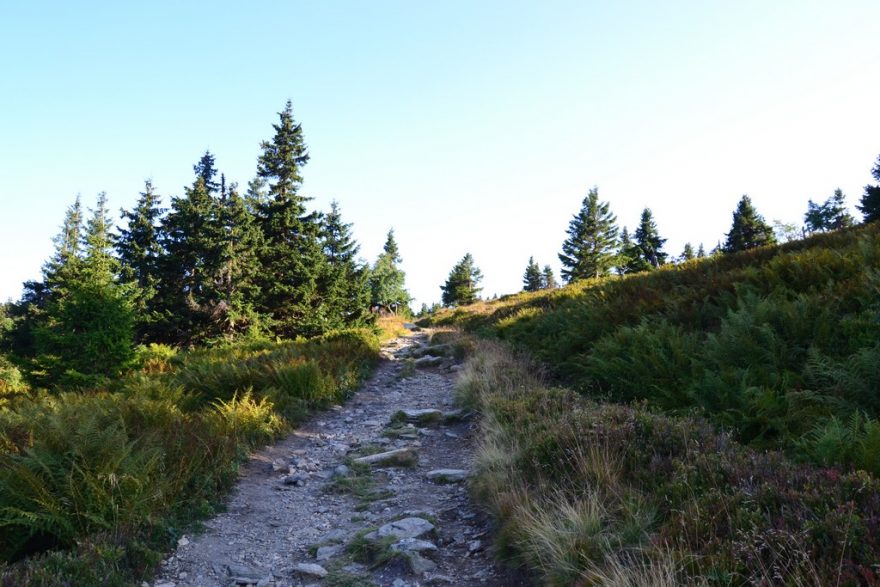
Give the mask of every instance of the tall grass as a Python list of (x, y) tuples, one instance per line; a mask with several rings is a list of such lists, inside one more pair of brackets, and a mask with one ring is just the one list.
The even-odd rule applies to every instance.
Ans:
[(481, 435), (472, 490), (500, 522), (497, 544), (500, 554), (534, 573), (539, 583), (550, 585), (868, 585), (880, 583), (875, 566), (880, 557), (880, 482), (863, 472), (842, 473), (837, 470), (798, 464), (778, 452), (760, 452), (743, 446), (697, 417), (664, 415), (641, 405), (600, 404), (564, 388), (548, 386), (526, 359), (515, 357), (500, 345), (483, 341), (462, 374), (458, 391), (463, 402), (481, 411)]
[(287, 342), (250, 342), (184, 353), (157, 346), (141, 352), (143, 370), (101, 389), (84, 392), (45, 392), (14, 395), (0, 410), (0, 561), (0, 575), (4, 584), (125, 584), (149, 574), (164, 552), (194, 520), (211, 514), (236, 477), (238, 465), (252, 448), (269, 442), (314, 409), (342, 400), (365, 377), (378, 357), (378, 339), (371, 330), (336, 332), (316, 339)]
[[(586, 395), (623, 402), (644, 401), (673, 413), (698, 413), (734, 433), (738, 440), (763, 448), (781, 448), (799, 456), (827, 462), (829, 452), (810, 448), (826, 428), (859, 414), (872, 430), (880, 416), (880, 366), (880, 226), (876, 223), (849, 230), (815, 236), (803, 241), (687, 263), (647, 273), (582, 282), (553, 291), (516, 295), (434, 316), (434, 324), (456, 325), (513, 343), (549, 367), (556, 379)], [(862, 468), (880, 476), (876, 461), (859, 457), (855, 446), (840, 450), (834, 462)], [(870, 441), (850, 433), (855, 442)]]

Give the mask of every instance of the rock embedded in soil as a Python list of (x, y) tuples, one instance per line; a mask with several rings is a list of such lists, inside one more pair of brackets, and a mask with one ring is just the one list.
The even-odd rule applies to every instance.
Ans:
[(328, 571), (323, 566), (312, 563), (299, 563), (293, 566), (294, 572), (304, 575), (320, 578), (324, 578), (328, 575)]
[(431, 408), (423, 409), (405, 409), (398, 412), (392, 417), (392, 421), (398, 421), (402, 420), (410, 423), (419, 424), (424, 424), (441, 421), (444, 416), (442, 410)]
[(428, 367), (437, 366), (441, 364), (445, 361), (444, 357), (435, 356), (431, 355), (426, 355), (420, 358), (419, 358), (414, 361), (415, 366), (421, 368)]
[(410, 447), (406, 447), (353, 459), (357, 463), (383, 465), (392, 466), (396, 465), (409, 466), (413, 464), (418, 458), (417, 452)]
[(446, 484), (462, 482), (466, 480), (469, 475), (468, 470), (456, 469), (438, 469), (430, 471), (426, 474), (426, 478), (438, 484)]
[(437, 551), (437, 546), (431, 542), (414, 538), (405, 538), (391, 545), (391, 550), (399, 552), (412, 552)]
[(400, 540), (408, 538), (418, 538), (433, 531), (435, 527), (431, 522), (422, 518), (414, 517), (409, 517), (386, 524), (382, 526), (377, 530), (366, 534), (365, 538), (369, 540), (373, 540), (390, 536)]
[(342, 549), (342, 545), (331, 545), (327, 546), (323, 546), (318, 548), (316, 554), (316, 560), (320, 562), (327, 560), (339, 553)]

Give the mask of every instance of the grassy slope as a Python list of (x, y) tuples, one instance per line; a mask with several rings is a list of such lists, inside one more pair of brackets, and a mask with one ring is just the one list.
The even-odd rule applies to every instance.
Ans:
[[(483, 434), (473, 489), (500, 521), (503, 554), (532, 571), (542, 583), (597, 585), (759, 584), (838, 585), (880, 584), (877, 563), (880, 558), (880, 427), (877, 423), (880, 379), (880, 226), (875, 225), (742, 254), (698, 261), (648, 274), (581, 283), (554, 291), (517, 295), (440, 314), (430, 320), (435, 325), (452, 325), (511, 343), (504, 347), (485, 343), (474, 355), (461, 382), (462, 399), (481, 411)], [(558, 388), (535, 376), (546, 368)], [(511, 356), (510, 347), (526, 352), (529, 358)]]
[(880, 428), (875, 421), (880, 409), (880, 223), (775, 247), (693, 262), (647, 274), (580, 283), (554, 291), (517, 295), (440, 314), (432, 319), (437, 325), (456, 325), (505, 340), (543, 362), (562, 383), (591, 396), (619, 401), (646, 400), (653, 406), (675, 413), (697, 412), (734, 431), (737, 439), (757, 447), (778, 448), (825, 463), (843, 462), (880, 474)]
[(352, 329), (305, 341), (245, 343), (180, 354), (159, 345), (142, 351), (143, 370), (100, 390), (6, 394), (0, 398), (0, 561), (0, 584), (128, 584), (150, 573), (164, 551), (196, 520), (210, 515), (235, 479), (238, 465), (251, 449), (276, 437), (313, 410), (340, 401), (367, 375), (378, 357), (379, 343), (375, 332)]

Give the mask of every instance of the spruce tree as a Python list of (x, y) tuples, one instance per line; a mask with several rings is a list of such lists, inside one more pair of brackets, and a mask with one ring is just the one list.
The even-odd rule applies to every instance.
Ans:
[(853, 219), (846, 209), (845, 196), (839, 187), (823, 204), (819, 205), (810, 200), (804, 218), (806, 230), (810, 232), (824, 232), (848, 227), (853, 224)]
[(623, 227), (617, 250), (617, 254), (615, 260), (615, 270), (621, 275), (633, 272), (639, 270), (640, 266), (638, 262), (639, 255), (638, 250), (630, 237), (629, 232), (627, 227)]
[(523, 277), (523, 291), (532, 292), (539, 290), (543, 288), (541, 267), (535, 262), (533, 257), (530, 257)]
[(170, 341), (191, 344), (207, 338), (217, 297), (215, 278), (219, 270), (223, 233), (221, 224), (219, 203), (212, 197), (202, 175), (198, 174), (192, 187), (185, 188), (185, 196), (172, 198), (170, 211), (163, 220), (161, 233), (165, 254), (160, 260), (161, 276), (160, 297), (156, 302), (163, 315), (161, 327)]
[(608, 274), (615, 264), (615, 247), (617, 243), (617, 233), (616, 218), (610, 211), (610, 203), (598, 201), (598, 189), (594, 186), (583, 200), (581, 209), (571, 220), (567, 231), (568, 237), (562, 245), (562, 253), (558, 256), (563, 265), (562, 276), (568, 283), (581, 279), (600, 277)]
[(541, 285), (542, 289), (554, 289), (559, 286), (556, 281), (554, 273), (550, 265), (545, 265), (542, 272), (541, 279)]
[(295, 122), (290, 100), (279, 114), (279, 123), (272, 125), (275, 132), (273, 140), (261, 142), (262, 152), (258, 160), (257, 176), (265, 181), (268, 188), (266, 201), (258, 208), (265, 244), (262, 253), (263, 278), (260, 283), (262, 311), (271, 315), (276, 334), (286, 337), (317, 335), (326, 328), (328, 315), (319, 287), (320, 278), (326, 271), (320, 238), (319, 215), (307, 213), (305, 203), (310, 200), (298, 193), (302, 182), (301, 169), (309, 159), (300, 124)]
[(743, 195), (733, 214), (732, 226), (723, 248), (724, 252), (731, 253), (776, 243), (776, 239), (772, 229), (756, 211), (748, 195)]
[(120, 261), (123, 280), (133, 283), (138, 287), (132, 302), (138, 316), (137, 340), (141, 342), (159, 340), (163, 339), (160, 333), (155, 330), (159, 318), (154, 298), (160, 285), (161, 274), (160, 263), (163, 252), (159, 239), (160, 219), (165, 210), (159, 207), (160, 198), (150, 180), (146, 180), (144, 190), (140, 194), (133, 211), (121, 211), (122, 218), (127, 220), (127, 227), (120, 229), (115, 241), (115, 248)]
[(474, 265), (474, 260), (469, 252), (452, 268), (445, 284), (441, 286), (442, 294), (442, 303), (446, 306), (458, 306), (470, 304), (476, 301), (481, 290), (478, 285), (482, 278), (482, 272)]
[(690, 242), (689, 242), (684, 245), (684, 248), (679, 261), (686, 262), (692, 260), (696, 257), (693, 247)]
[(396, 312), (400, 308), (407, 306), (412, 299), (405, 288), (405, 273), (397, 266), (402, 262), (392, 228), (388, 233), (382, 252), (377, 259), (369, 276), (371, 306), (387, 311)]
[(218, 244), (219, 248), (213, 280), (215, 290), (211, 314), (210, 336), (232, 337), (238, 334), (263, 330), (265, 320), (255, 307), (260, 292), (258, 283), (262, 272), (259, 256), (263, 243), (263, 237), (255, 217), (248, 208), (246, 200), (239, 194), (235, 183), (221, 189), (225, 194), (219, 205), (219, 230)]
[(705, 258), (706, 254), (705, 249), (703, 243), (700, 243), (696, 254), (697, 258)]
[(645, 208), (642, 212), (639, 225), (634, 234), (635, 241), (633, 250), (635, 254), (630, 266), (630, 271), (640, 271), (661, 267), (666, 261), (667, 255), (662, 249), (666, 240), (660, 237), (650, 208)]
[[(864, 193), (857, 208), (863, 214), (864, 222), (867, 223), (880, 219), (880, 185), (867, 185), (865, 189)], [(875, 180), (880, 182), (880, 155), (872, 170), (872, 175)]]
[[(118, 282), (119, 263), (112, 255), (111, 226), (106, 203), (106, 195), (101, 193), (81, 239), (82, 255), (75, 261), (69, 256), (63, 270), (55, 272), (50, 281), (54, 282), (44, 309), (43, 319), (35, 333), (36, 347), (50, 380), (73, 384), (90, 383), (94, 377), (115, 375), (128, 365), (133, 357), (134, 327), (134, 316), (125, 287)], [(62, 256), (66, 255), (65, 248), (72, 245), (63, 234), (57, 252)]]
[(363, 325), (369, 321), (370, 289), (368, 268), (357, 261), (359, 246), (353, 238), (351, 230), (352, 225), (343, 221), (338, 203), (333, 200), (330, 211), (323, 217), (322, 236), (323, 251), (327, 260), (326, 269), (322, 282), (322, 290), (325, 294), (328, 308), (328, 327), (335, 328)]

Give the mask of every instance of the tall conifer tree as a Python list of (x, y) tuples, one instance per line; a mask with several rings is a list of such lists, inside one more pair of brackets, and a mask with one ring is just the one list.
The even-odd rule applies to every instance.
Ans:
[[(864, 193), (857, 208), (863, 214), (864, 222), (867, 223), (880, 220), (880, 185), (867, 185), (865, 189)], [(872, 175), (875, 180), (880, 182), (880, 156), (879, 156), (872, 170)]]
[(649, 208), (645, 208), (642, 212), (639, 225), (634, 234), (634, 247), (635, 257), (630, 266), (632, 272), (657, 268), (666, 263), (667, 255), (663, 250), (666, 239), (660, 237), (652, 212)]
[(523, 291), (534, 292), (543, 288), (541, 267), (535, 262), (533, 257), (530, 257), (523, 277)]
[(567, 231), (568, 237), (562, 245), (562, 253), (558, 256), (563, 265), (562, 276), (567, 282), (607, 275), (615, 263), (615, 249), (617, 242), (617, 233), (616, 218), (610, 211), (610, 205), (606, 202), (599, 202), (598, 189), (594, 186), (583, 200), (581, 209), (571, 220)]
[(159, 206), (160, 198), (150, 180), (146, 180), (144, 190), (140, 194), (133, 211), (121, 211), (122, 217), (127, 220), (127, 226), (119, 230), (119, 234), (115, 240), (115, 248), (120, 261), (123, 280), (136, 284), (137, 291), (132, 302), (136, 310), (138, 324), (137, 341), (162, 340), (161, 333), (155, 330), (159, 317), (154, 299), (160, 286), (161, 275), (160, 262), (163, 252), (160, 242), (160, 219), (165, 210)]
[(748, 195), (743, 195), (733, 214), (732, 226), (722, 250), (728, 253), (746, 250), (757, 247), (776, 243), (776, 239), (772, 229), (755, 209)]
[(542, 289), (554, 289), (559, 286), (556, 281), (554, 273), (550, 265), (545, 265), (542, 272), (541, 281), (541, 285)]
[(471, 304), (476, 301), (481, 290), (479, 283), (482, 279), (482, 273), (476, 266), (470, 253), (467, 253), (452, 269), (445, 284), (441, 286), (442, 294), (442, 303), (447, 306)]
[(378, 308), (382, 308), (388, 311), (394, 311), (409, 304), (411, 298), (405, 287), (405, 274), (398, 266), (402, 261), (394, 235), (393, 228), (388, 233), (382, 252), (378, 257), (370, 274), (369, 280), (371, 293), (371, 305)]
[(369, 318), (370, 293), (368, 268), (357, 261), (359, 247), (353, 238), (350, 224), (344, 222), (337, 202), (333, 201), (329, 212), (324, 216), (322, 230), (322, 241), (324, 253), (327, 260), (326, 270), (322, 280), (322, 290), (326, 296), (328, 308), (328, 327), (333, 328), (365, 324)]
[(301, 127), (294, 119), (291, 102), (288, 101), (283, 111), (279, 113), (279, 123), (272, 125), (275, 132), (273, 140), (261, 142), (262, 152), (258, 160), (257, 176), (267, 182), (267, 200), (260, 207), (259, 213), (265, 241), (262, 258), (263, 278), (260, 284), (262, 292), (262, 310), (272, 316), (275, 332), (283, 337), (318, 334), (326, 327), (327, 311), (319, 289), (319, 279), (326, 270), (321, 244), (319, 218), (316, 214), (307, 214), (305, 203), (310, 199), (298, 194), (302, 183), (301, 168), (310, 160)]

